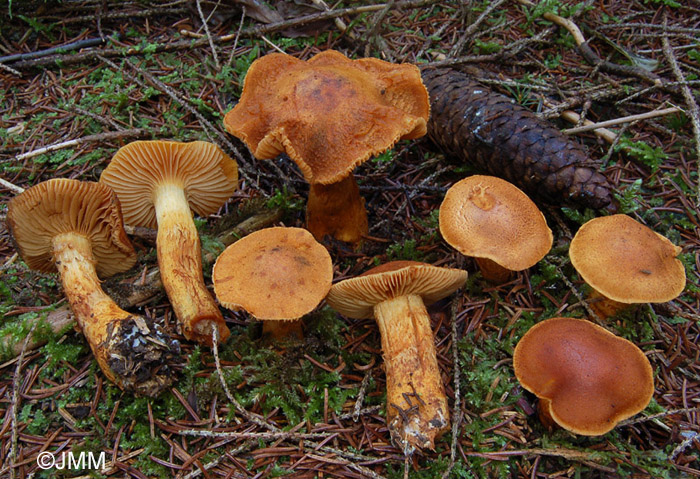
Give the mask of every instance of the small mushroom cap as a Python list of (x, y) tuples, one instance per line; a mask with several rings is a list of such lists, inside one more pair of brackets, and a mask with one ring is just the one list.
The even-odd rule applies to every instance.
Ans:
[(652, 398), (654, 391), (652, 367), (644, 353), (635, 345), (626, 339), (618, 337), (601, 327), (586, 320), (570, 318), (552, 318), (536, 324), (521, 339), (514, 350), (513, 363), (516, 377), (523, 387), (539, 397), (550, 401), (549, 410), (553, 420), (566, 429), (580, 435), (602, 435), (614, 428), (617, 423), (642, 411)]
[(406, 295), (417, 295), (421, 296), (425, 304), (429, 305), (451, 294), (465, 284), (467, 277), (467, 271), (457, 269), (438, 267), (424, 263), (412, 261), (394, 261), (378, 266), (367, 271), (360, 276), (342, 281), (332, 286), (327, 299), (328, 304), (337, 311), (348, 317), (357, 319), (374, 317), (374, 306), (386, 300)]
[(112, 187), (119, 196), (125, 221), (130, 225), (157, 228), (157, 223), (153, 201), (154, 190), (160, 185), (167, 183), (179, 185), (184, 188), (190, 208), (202, 217), (216, 212), (236, 190), (238, 177), (237, 164), (216, 145), (203, 141), (196, 141), (187, 143), (155, 140), (156, 141), (135, 141), (119, 149), (100, 177), (100, 181)]
[(212, 278), (216, 295), (222, 306), (234, 310), (244, 309), (259, 320), (295, 320), (312, 311), (327, 295), (332, 283), (333, 267), (331, 258), (327, 250), (305, 229), (288, 227), (271, 227), (252, 233), (230, 245), (219, 257), (214, 265)]
[(465, 256), (489, 259), (510, 271), (520, 271), (528, 268), (540, 261), (550, 250), (554, 239), (543, 215), (529, 197), (514, 185), (497, 177), (478, 175), (474, 175), (459, 181), (448, 190), (439, 210), (439, 229), (445, 241)]
[(97, 273), (100, 277), (108, 277), (129, 269), (136, 263), (136, 254), (123, 228), (122, 216), (117, 196), (107, 185), (68, 179), (52, 179), (31, 187), (11, 200), (8, 207), (7, 222), (20, 255), (30, 268), (44, 272), (57, 272), (53, 259), (53, 246), (52, 241), (55, 236), (66, 233), (75, 233), (83, 235), (90, 240)]
[(686, 284), (685, 267), (676, 257), (682, 250), (664, 237), (626, 215), (619, 214), (592, 219), (584, 224), (578, 231), (571, 242), (569, 251), (571, 262), (582, 277), (591, 287), (610, 299), (623, 303), (667, 302), (680, 295)]
[(409, 64), (393, 64), (373, 58), (350, 60), (338, 51), (330, 50), (317, 54), (306, 62), (285, 54), (273, 53), (256, 60), (247, 72), (240, 102), (225, 116), (224, 124), (228, 132), (243, 140), (257, 159), (271, 159), (284, 152), (297, 163), (308, 182), (327, 184), (336, 182), (351, 173), (354, 167), (391, 147), (400, 139), (413, 139), (425, 135), (430, 109), (429, 98), (417, 67)]

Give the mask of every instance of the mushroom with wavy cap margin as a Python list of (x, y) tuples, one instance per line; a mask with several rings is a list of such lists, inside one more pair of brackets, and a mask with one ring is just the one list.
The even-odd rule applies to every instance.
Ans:
[(539, 397), (538, 410), (542, 422), (549, 427), (554, 423), (576, 434), (591, 436), (602, 435), (613, 429), (617, 423), (634, 415), (646, 408), (654, 393), (653, 372), (647, 356), (636, 345), (587, 320), (571, 318), (552, 318), (536, 324), (520, 339), (514, 351), (513, 362), (516, 377), (523, 387)]
[(376, 318), (381, 337), (387, 392), (387, 423), (392, 439), (407, 455), (420, 448), (434, 448), (434, 440), (449, 428), (449, 411), (437, 361), (434, 339), (426, 306), (451, 294), (466, 283), (467, 271), (434, 266), (414, 261), (394, 261), (371, 269), (359, 276), (339, 282), (332, 286), (327, 299), (329, 305), (342, 314), (351, 318)]
[(156, 244), (162, 282), (186, 338), (203, 344), (212, 345), (213, 328), (217, 328), (220, 342), (224, 342), (230, 334), (219, 308), (206, 287), (203, 277), (200, 240), (191, 212), (204, 216), (214, 213), (228, 200), (237, 188), (237, 164), (216, 145), (202, 141), (186, 143), (167, 141), (135, 141), (119, 149), (101, 176), (100, 181), (112, 187), (119, 197), (126, 222), (131, 225), (158, 228)]
[(171, 367), (180, 355), (179, 344), (170, 338), (150, 320), (124, 311), (101, 289), (100, 279), (128, 270), (135, 264), (136, 254), (124, 231), (118, 199), (112, 190), (104, 184), (64, 179), (54, 179), (33, 186), (11, 200), (8, 209), (7, 222), (20, 255), (30, 268), (45, 272), (59, 272), (64, 291), (68, 299), (76, 320), (106, 377), (121, 388), (139, 395), (156, 396), (172, 383), (173, 375)]
[(618, 214), (593, 219), (582, 225), (571, 241), (569, 253), (572, 264), (582, 277), (593, 289), (589, 305), (603, 320), (634, 304), (643, 303), (659, 303), (669, 301), (681, 294), (685, 287), (686, 277), (684, 265), (677, 257), (682, 250), (668, 239), (626, 215)]
[(367, 213), (356, 182), (352, 174), (353, 169), (371, 157), (391, 148), (399, 139), (414, 139), (424, 135), (430, 110), (428, 95), (417, 67), (409, 64), (393, 64), (374, 58), (351, 60), (338, 51), (329, 50), (318, 54), (305, 62), (287, 54), (272, 53), (254, 61), (247, 72), (240, 101), (225, 117), (224, 125), (228, 132), (243, 140), (256, 158), (269, 160), (284, 152), (296, 162), (311, 187), (307, 207), (307, 227), (319, 241), (328, 235), (345, 242), (356, 243), (368, 232)]
[(529, 197), (513, 184), (494, 176), (475, 175), (463, 179), (452, 186), (447, 192), (439, 210), (439, 229), (445, 241), (464, 255), (474, 257), (485, 279), (499, 283), (507, 281), (513, 271), (521, 271), (534, 265), (550, 251), (554, 239), (543, 215)]

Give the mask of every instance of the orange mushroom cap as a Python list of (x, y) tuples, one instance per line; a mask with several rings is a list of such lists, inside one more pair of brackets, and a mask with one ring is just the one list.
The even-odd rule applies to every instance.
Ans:
[(675, 258), (682, 250), (666, 238), (626, 215), (619, 214), (610, 216), (595, 218), (589, 221), (582, 226), (571, 241), (569, 253), (572, 264), (587, 283), (606, 297), (621, 303), (668, 302), (682, 293), (686, 282), (685, 269), (681, 261)]
[(44, 272), (56, 272), (56, 267), (53, 261), (53, 237), (65, 233), (78, 233), (90, 240), (93, 256), (97, 262), (95, 268), (99, 276), (105, 278), (129, 269), (136, 263), (136, 254), (124, 230), (119, 200), (111, 188), (104, 184), (67, 179), (52, 179), (31, 187), (10, 201), (8, 210), (7, 221), (20, 254), (30, 268)]
[(421, 296), (425, 305), (429, 305), (451, 294), (465, 284), (467, 277), (467, 272), (463, 270), (434, 266), (429, 264), (412, 261), (394, 261), (378, 266), (367, 271), (360, 276), (342, 281), (333, 285), (327, 299), (328, 304), (334, 309), (348, 317), (357, 319), (374, 317), (374, 306), (386, 300), (406, 295), (416, 295)]
[(536, 324), (521, 339), (514, 350), (513, 363), (516, 377), (523, 387), (543, 400), (553, 420), (563, 428), (581, 435), (602, 435), (613, 429), (617, 423), (643, 410), (652, 398), (654, 390), (652, 368), (645, 354), (634, 344), (589, 321), (571, 318), (552, 318)]
[(474, 175), (459, 181), (448, 190), (439, 210), (439, 229), (446, 242), (466, 256), (489, 259), (510, 271), (520, 271), (531, 267), (543, 258), (551, 248), (553, 240), (552, 234), (543, 215), (525, 193), (507, 181), (492, 176)]
[(400, 139), (413, 139), (425, 135), (430, 109), (429, 98), (417, 67), (409, 64), (393, 64), (372, 58), (350, 60), (338, 51), (330, 50), (317, 54), (306, 62), (285, 54), (273, 53), (256, 60), (247, 71), (240, 101), (225, 117), (224, 122), (227, 131), (245, 142), (257, 159), (271, 159), (284, 152), (295, 161), (309, 183), (333, 184), (351, 173), (356, 166), (391, 147)]
[(232, 244), (221, 254), (214, 265), (212, 278), (217, 298), (224, 307), (235, 310), (244, 309), (258, 319), (283, 320), (297, 319), (312, 311), (326, 296), (331, 286), (333, 274), (332, 260), (327, 250), (305, 229), (288, 227), (273, 227), (254, 232)]
[(174, 183), (182, 186), (185, 190), (190, 208), (199, 215), (206, 216), (216, 212), (231, 196), (237, 188), (238, 175), (236, 162), (227, 155), (216, 145), (203, 141), (197, 141), (186, 143), (171, 141), (152, 140), (132, 142), (119, 149), (101, 176), (100, 181), (112, 187), (119, 196), (125, 221), (131, 225), (157, 228), (157, 222), (152, 197), (155, 188), (164, 183)]

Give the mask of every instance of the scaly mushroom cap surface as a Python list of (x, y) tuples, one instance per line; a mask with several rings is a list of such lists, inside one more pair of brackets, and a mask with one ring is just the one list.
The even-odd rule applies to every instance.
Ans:
[(528, 268), (540, 261), (550, 250), (554, 239), (543, 215), (525, 193), (507, 181), (492, 176), (474, 175), (459, 181), (448, 190), (439, 210), (439, 229), (445, 241), (465, 256), (489, 259), (510, 271), (520, 271)]
[(360, 276), (342, 281), (332, 286), (327, 299), (328, 304), (334, 309), (348, 317), (357, 319), (374, 317), (374, 306), (388, 299), (406, 295), (417, 295), (421, 296), (425, 305), (429, 305), (449, 295), (464, 285), (467, 278), (467, 272), (463, 270), (433, 266), (425, 263), (410, 261), (395, 261), (378, 266), (367, 271)]
[(214, 265), (212, 278), (217, 299), (224, 307), (235, 310), (244, 309), (256, 318), (264, 320), (292, 320), (300, 318), (314, 309), (326, 296), (331, 286), (333, 274), (332, 260), (327, 250), (305, 229), (288, 227), (273, 227), (254, 232), (232, 244), (221, 254)]
[(595, 218), (582, 226), (571, 241), (569, 253), (572, 264), (587, 283), (606, 297), (622, 303), (667, 302), (680, 295), (685, 286), (686, 279), (684, 265), (675, 257), (681, 252), (681, 248), (673, 244), (668, 239), (626, 215), (619, 214), (610, 216)]
[(570, 318), (552, 318), (536, 324), (521, 339), (514, 350), (513, 363), (516, 377), (523, 387), (549, 403), (549, 409), (552, 419), (562, 427), (577, 434), (586, 435), (602, 435), (614, 428), (617, 423), (643, 410), (652, 398), (654, 390), (652, 367), (643, 352), (631, 342), (616, 336), (605, 329), (586, 320)]
[(19, 253), (30, 268), (44, 272), (56, 272), (56, 267), (53, 261), (53, 248), (52, 241), (55, 236), (65, 233), (78, 233), (89, 239), (94, 257), (97, 262), (95, 266), (98, 275), (104, 278), (130, 269), (136, 263), (136, 254), (124, 230), (119, 201), (111, 188), (104, 184), (67, 179), (51, 179), (30, 188), (12, 199), (9, 203), (7, 221)]
[(207, 216), (217, 211), (236, 190), (238, 177), (237, 164), (217, 146), (209, 142), (197, 141), (187, 143), (155, 140), (157, 141), (135, 141), (119, 149), (99, 179), (113, 188), (119, 196), (125, 221), (130, 225), (157, 228), (157, 223), (152, 197), (155, 188), (165, 183), (177, 184), (184, 188), (190, 208), (201, 216)]
[(429, 98), (417, 67), (409, 64), (393, 64), (373, 58), (350, 60), (338, 51), (330, 50), (317, 54), (306, 62), (285, 54), (273, 53), (256, 60), (247, 72), (240, 102), (225, 116), (224, 124), (228, 132), (243, 140), (257, 159), (271, 159), (284, 152), (297, 163), (309, 183), (333, 184), (351, 173), (354, 167), (391, 147), (400, 139), (413, 139), (425, 135), (430, 109)]

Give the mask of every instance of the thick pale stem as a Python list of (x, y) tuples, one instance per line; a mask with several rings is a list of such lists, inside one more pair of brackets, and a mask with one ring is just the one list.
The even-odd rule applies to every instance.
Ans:
[(594, 288), (589, 295), (589, 305), (594, 312), (599, 316), (602, 321), (617, 314), (622, 311), (631, 307), (631, 304), (622, 303), (609, 298), (605, 296)]
[(183, 188), (178, 185), (167, 183), (156, 189), (153, 199), (158, 222), (157, 245), (157, 252), (162, 281), (174, 312), (182, 327), (184, 336), (188, 339), (211, 346), (212, 328), (217, 327), (221, 343), (225, 341), (230, 333), (219, 309), (204, 283), (200, 241)]
[(509, 280), (513, 272), (503, 267), (492, 260), (485, 258), (475, 258), (483, 277), (488, 281), (495, 284), (502, 284)]
[(292, 338), (301, 339), (303, 338), (303, 323), (302, 319), (288, 321), (286, 320), (263, 320), (263, 336), (276, 341)]
[(307, 227), (317, 240), (322, 241), (328, 234), (337, 240), (352, 243), (359, 243), (363, 236), (368, 234), (368, 222), (364, 199), (360, 195), (358, 186), (352, 173), (340, 181), (329, 185), (311, 184), (307, 206)]
[(393, 440), (406, 454), (410, 454), (417, 448), (434, 448), (434, 440), (449, 428), (449, 411), (443, 383), (440, 376), (430, 318), (421, 297), (416, 295), (407, 295), (382, 302), (375, 306), (374, 313), (380, 330), (387, 387), (387, 423)]
[[(102, 290), (96, 271), (90, 242), (85, 236), (75, 233), (57, 235), (53, 240), (53, 251), (55, 263), (60, 274), (64, 290), (79, 327), (82, 331), (100, 367), (108, 379), (124, 389), (143, 395), (156, 396), (173, 381), (169, 363), (179, 353), (179, 344), (171, 340), (148, 321), (123, 310)], [(147, 357), (143, 362), (140, 357)]]

